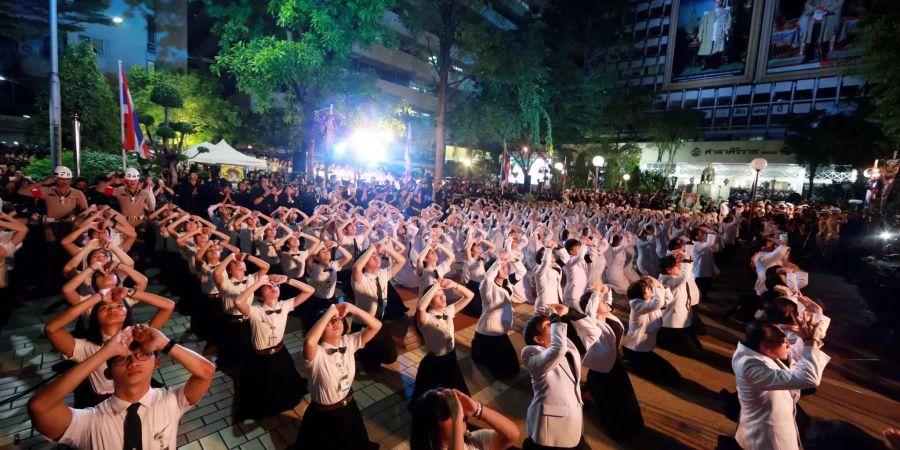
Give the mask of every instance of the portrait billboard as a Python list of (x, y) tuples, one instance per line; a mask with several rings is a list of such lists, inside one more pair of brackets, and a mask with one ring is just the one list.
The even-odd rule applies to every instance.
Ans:
[(770, 80), (795, 78), (801, 70), (812, 75), (818, 75), (836, 72), (839, 64), (851, 62), (859, 58), (862, 53), (856, 38), (861, 22), (867, 11), (868, 0), (769, 0), (766, 5), (761, 43), (759, 79)]
[(763, 0), (679, 0), (673, 6), (666, 71), (667, 87), (692, 87), (734, 82), (749, 81), (754, 66), (760, 18)]

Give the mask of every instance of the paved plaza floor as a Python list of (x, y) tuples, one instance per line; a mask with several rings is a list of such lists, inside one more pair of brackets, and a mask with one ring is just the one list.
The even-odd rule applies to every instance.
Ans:
[[(752, 281), (745, 254), (726, 267), (714, 282), (710, 301), (699, 306), (709, 334), (700, 337), (705, 351), (701, 362), (657, 349), (658, 353), (673, 364), (685, 379), (679, 389), (664, 388), (630, 375), (647, 425), (640, 435), (624, 441), (611, 441), (600, 425), (591, 400), (586, 394), (585, 436), (593, 449), (630, 448), (641, 449), (715, 448), (719, 435), (733, 435), (737, 424), (726, 417), (718, 392), (722, 389), (735, 390), (730, 358), (737, 342), (742, 336), (742, 324), (723, 313), (739, 294), (749, 291)], [(833, 320), (824, 350), (833, 358), (815, 395), (804, 397), (799, 404), (815, 419), (847, 421), (875, 438), (886, 427), (900, 425), (900, 373), (897, 369), (897, 349), (887, 345), (892, 330), (867, 307), (855, 286), (844, 283), (839, 276), (813, 271), (807, 294), (821, 299)], [(54, 447), (33, 430), (25, 407), (33, 388), (56, 374), (52, 367), (62, 359), (42, 334), (43, 325), (61, 310), (59, 295), (22, 302), (0, 335), (0, 449), (50, 448)], [(293, 444), (309, 396), (292, 410), (257, 421), (236, 422), (230, 417), (235, 393), (231, 375), (218, 370), (207, 395), (181, 419), (178, 443), (179, 449), (200, 450), (229, 449), (282, 449)], [(376, 373), (358, 372), (353, 390), (366, 421), (370, 438), (380, 443), (382, 449), (407, 449), (410, 420), (405, 401), (412, 390), (417, 364), (426, 353), (411, 320), (388, 324), (400, 354), (398, 361)], [(475, 319), (461, 315), (456, 318), (458, 356), (473, 397), (517, 421), (524, 439), (524, 415), (531, 398), (530, 382), (525, 371), (512, 381), (493, 381), (487, 371), (472, 363), (469, 350), (475, 327)], [(206, 344), (187, 332), (189, 319), (176, 313), (162, 331), (198, 352)], [(188, 372), (165, 356), (155, 378), (170, 386), (187, 380)], [(512, 342), (519, 350), (523, 345), (522, 328), (534, 307), (520, 304), (517, 308)], [(298, 361), (303, 337), (297, 320), (292, 318), (284, 343)], [(151, 291), (167, 294), (164, 287), (155, 282), (159, 271), (150, 268)], [(416, 293), (401, 289), (401, 295), (412, 313)], [(627, 320), (626, 301), (616, 300), (616, 314)], [(151, 312), (145, 305), (136, 307), (137, 320), (145, 320)]]

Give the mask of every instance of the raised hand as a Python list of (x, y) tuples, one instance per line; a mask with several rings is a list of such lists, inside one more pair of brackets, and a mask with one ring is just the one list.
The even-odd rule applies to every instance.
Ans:
[(121, 330), (104, 344), (104, 349), (108, 349), (112, 356), (127, 356), (131, 354), (130, 346), (133, 340), (132, 331), (132, 327), (127, 327)]
[(169, 339), (160, 331), (147, 325), (140, 324), (133, 327), (133, 334), (134, 340), (138, 342), (143, 350), (148, 353), (161, 350), (168, 344)]

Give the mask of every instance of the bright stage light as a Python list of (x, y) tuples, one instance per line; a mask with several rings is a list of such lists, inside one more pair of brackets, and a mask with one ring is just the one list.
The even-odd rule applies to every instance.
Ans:
[(554, 168), (559, 171), (562, 171), (564, 167), (563, 163), (559, 162), (557, 162), (554, 164)]
[(345, 142), (341, 141), (336, 144), (334, 148), (335, 152), (335, 154), (339, 155), (343, 155), (346, 151), (347, 147), (347, 145)]
[[(393, 139), (393, 135), (390, 131), (382, 129), (381, 130), (364, 128), (353, 132), (347, 141), (347, 145), (355, 152), (360, 160), (368, 162), (371, 164), (382, 161), (386, 158), (387, 146)], [(339, 149), (336, 148), (336, 154)]]
[(892, 233), (888, 232), (889, 231), (885, 231), (879, 234), (881, 239), (886, 240), (890, 239), (893, 236)]

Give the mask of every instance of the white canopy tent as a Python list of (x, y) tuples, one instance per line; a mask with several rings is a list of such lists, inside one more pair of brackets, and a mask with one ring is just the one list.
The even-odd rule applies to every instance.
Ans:
[[(203, 164), (223, 164), (247, 167), (253, 170), (267, 170), (267, 163), (265, 160), (252, 157), (239, 152), (231, 146), (223, 139), (216, 144), (212, 144), (205, 142), (198, 144), (187, 149), (185, 153), (190, 162), (195, 162)], [(205, 147), (210, 150), (205, 153), (199, 153), (199, 147)]]

